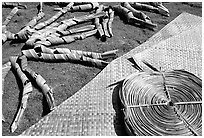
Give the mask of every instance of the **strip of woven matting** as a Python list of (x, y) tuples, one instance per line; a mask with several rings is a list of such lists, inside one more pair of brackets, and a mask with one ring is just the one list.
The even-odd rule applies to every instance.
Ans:
[(170, 37), (170, 38), (160, 42), (156, 45), (141, 52), (134, 55), (133, 58), (136, 63), (137, 64), (146, 72), (150, 71), (150, 69), (147, 64), (151, 65), (155, 68), (159, 70), (166, 71), (172, 69), (176, 69), (185, 70), (192, 73), (196, 75), (197, 77), (202, 78), (202, 29), (202, 25), (195, 27), (194, 28), (183, 32), (183, 33)]
[[(86, 135), (101, 135), (105, 136), (116, 135), (121, 135), (124, 130), (117, 122), (117, 101), (119, 97), (115, 96), (113, 87), (106, 87), (116, 82), (122, 78), (133, 73), (137, 71), (127, 59), (127, 58), (131, 57), (137, 53), (142, 51), (147, 48), (151, 47), (156, 44), (175, 35), (182, 34), (182, 32), (186, 31), (201, 25), (202, 18), (192, 15), (185, 13), (183, 13), (157, 33), (147, 41), (138, 47), (132, 50), (123, 56), (118, 58), (113, 61), (104, 69), (91, 81), (71, 97), (58, 106), (56, 109), (43, 118), (37, 123), (32, 126), (20, 135), (55, 135), (53, 136), (61, 135), (59, 136), (68, 135), (75, 135), (79, 136)], [(175, 63), (168, 64), (168, 66), (171, 70), (171, 64), (175, 64), (174, 66), (178, 65), (179, 56)], [(183, 43), (187, 45), (188, 40), (184, 38)], [(189, 52), (189, 58), (193, 58), (192, 52)], [(159, 65), (163, 68), (165, 62)], [(193, 41), (195, 41), (196, 37), (192, 37)], [(196, 68), (198, 63), (194, 63), (196, 64), (195, 69), (200, 70)], [(172, 42), (172, 44), (176, 45), (176, 42)], [(170, 43), (167, 45), (171, 45), (171, 41)], [(181, 49), (181, 54), (183, 51)]]

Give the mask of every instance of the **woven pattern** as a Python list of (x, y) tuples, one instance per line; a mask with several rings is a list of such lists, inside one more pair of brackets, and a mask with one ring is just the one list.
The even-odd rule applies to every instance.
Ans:
[(176, 35), (159, 43), (151, 48), (148, 49), (133, 56), (135, 60), (135, 61), (140, 63), (144, 60), (158, 69), (161, 67), (162, 70), (177, 69), (183, 69), (190, 72), (194, 74), (200, 78), (202, 77), (202, 56), (201, 58), (202, 52), (201, 48), (202, 42), (202, 31), (201, 26), (202, 25), (198, 26), (193, 29), (188, 30), (178, 35)]
[[(132, 65), (133, 64), (126, 59), (132, 56), (141, 51), (152, 46), (157, 43), (170, 37), (178, 34), (195, 27), (201, 24), (201, 18), (196, 16), (183, 13), (173, 21), (156, 34), (146, 42), (138, 47), (132, 50), (123, 56), (118, 58), (113, 61), (108, 65), (90, 82), (71, 97), (65, 101), (49, 114), (43, 118), (37, 123), (32, 126), (21, 134), (22, 135), (60, 135), (75, 135), (79, 136), (84, 135), (116, 135), (116, 129), (114, 125), (114, 121), (115, 111), (113, 107), (114, 100), (113, 93), (113, 89), (107, 86), (116, 82), (122, 78), (137, 71)], [(163, 66), (163, 64), (160, 65)]]

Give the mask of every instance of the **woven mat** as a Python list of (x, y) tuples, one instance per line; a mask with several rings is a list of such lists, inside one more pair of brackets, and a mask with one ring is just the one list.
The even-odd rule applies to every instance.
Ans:
[(202, 78), (202, 27), (201, 25), (186, 31), (178, 35), (176, 35), (159, 43), (148, 49), (134, 55), (133, 57), (136, 63), (145, 70), (148, 71), (148, 66), (147, 66), (141, 61), (145, 61), (147, 62), (156, 68), (165, 71), (173, 69), (183, 69), (192, 73), (196, 75), (197, 77)]
[[(106, 87), (116, 82), (120, 79), (136, 71), (131, 62), (128, 61), (127, 58), (132, 56), (139, 52), (143, 51), (145, 49), (153, 46), (153, 45), (165, 40), (168, 41), (167, 39), (173, 36), (181, 33), (188, 30), (194, 30), (191, 28), (195, 28), (201, 25), (202, 18), (192, 15), (185, 13), (183, 13), (157, 33), (151, 38), (149, 40), (138, 47), (132, 50), (123, 56), (118, 58), (113, 61), (103, 70), (91, 81), (71, 97), (58, 106), (56, 109), (21, 134), (22, 135), (52, 135), (56, 136), (69, 135), (75, 136), (74, 135), (80, 136), (85, 135), (101, 135), (105, 136), (116, 135), (121, 135), (121, 130), (117, 126), (117, 122), (115, 122), (116, 109), (115, 100), (117, 100), (113, 93), (113, 87)], [(190, 58), (194, 55), (189, 55)], [(189, 54), (195, 54), (190, 52)]]

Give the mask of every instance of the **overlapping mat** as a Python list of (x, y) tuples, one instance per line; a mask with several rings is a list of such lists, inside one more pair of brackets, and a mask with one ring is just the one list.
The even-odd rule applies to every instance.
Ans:
[[(112, 84), (132, 73), (137, 71), (127, 59), (146, 49), (143, 53), (146, 55), (139, 55), (138, 57), (142, 58), (146, 56), (148, 61), (152, 63), (156, 61), (157, 62), (156, 66), (161, 67), (165, 70), (180, 67), (179, 69), (183, 67), (201, 78), (201, 26), (202, 18), (187, 13), (183, 13), (148, 40), (144, 43), (121, 57), (118, 58), (113, 61), (104, 69), (91, 81), (71, 97), (65, 101), (49, 114), (43, 118), (37, 123), (32, 126), (22, 133), (21, 135), (55, 135), (53, 136), (61, 135), (59, 136), (68, 135), (75, 135), (79, 136), (84, 135), (101, 135), (105, 136), (109, 135), (117, 135), (118, 131), (114, 123), (115, 111), (113, 105), (115, 103), (113, 95), (113, 87), (106, 87)], [(157, 55), (156, 51), (160, 48), (167, 52)], [(163, 61), (157, 60), (162, 54), (164, 54), (162, 57)], [(172, 58), (170, 63), (168, 60), (168, 56)], [(179, 56), (175, 56), (175, 54), (179, 54)], [(184, 61), (186, 63), (180, 63)], [(173, 52), (178, 51), (175, 53)]]

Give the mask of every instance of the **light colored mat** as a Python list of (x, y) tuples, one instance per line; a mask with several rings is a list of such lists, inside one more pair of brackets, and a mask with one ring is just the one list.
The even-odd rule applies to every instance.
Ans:
[(156, 44), (163, 40), (167, 39), (172, 36), (177, 35), (182, 32), (196, 27), (201, 24), (202, 18), (192, 15), (185, 13), (183, 13), (157, 33), (151, 38), (149, 40), (138, 47), (132, 50), (123, 56), (118, 58), (113, 61), (103, 70), (91, 81), (71, 97), (58, 106), (55, 110), (43, 118), (37, 123), (32, 126), (22, 133), (21, 135), (61, 135), (75, 135), (79, 136), (84, 135), (102, 135), (104, 136), (109, 135), (114, 135), (118, 134), (117, 128), (114, 122), (115, 111), (113, 106), (114, 102), (113, 89), (112, 87), (107, 88), (107, 86), (118, 81), (120, 79), (136, 71), (131, 62), (128, 61), (127, 58), (132, 56), (139, 52)]
[(136, 63), (142, 66), (142, 68), (147, 69), (148, 67), (144, 65), (141, 61), (145, 60), (147, 62), (156, 68), (159, 69), (161, 68), (162, 71), (165, 71), (173, 69), (183, 69), (196, 75), (197, 77), (202, 78), (202, 31), (202, 27), (201, 25), (186, 31), (178, 35), (176, 35), (157, 44), (152, 47), (134, 55), (133, 57)]

